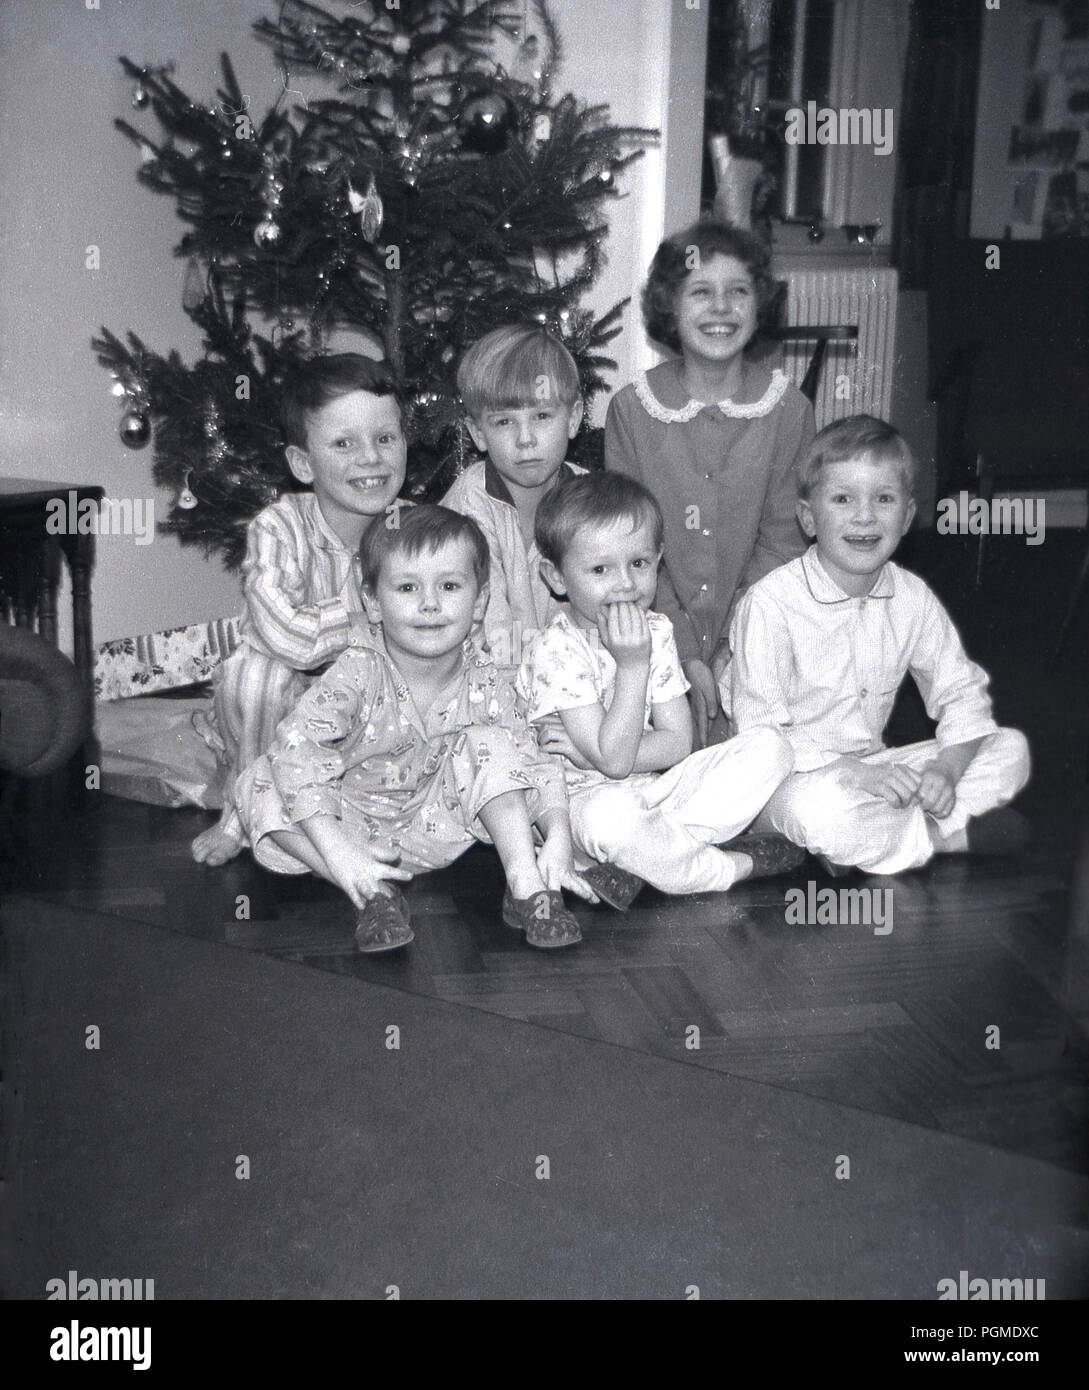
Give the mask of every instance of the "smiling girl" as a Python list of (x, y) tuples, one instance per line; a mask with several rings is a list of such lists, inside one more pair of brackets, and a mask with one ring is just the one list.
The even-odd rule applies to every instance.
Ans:
[[(610, 403), (605, 432), (605, 467), (640, 480), (657, 497), (665, 519), (664, 552), (656, 605), (672, 619), (682, 666), (690, 684), (699, 740), (705, 743), (718, 708), (716, 680), (728, 661), (729, 620), (737, 599), (752, 583), (803, 552), (806, 543), (796, 520), (797, 466), (815, 432), (812, 407), (779, 369), (771, 370), (745, 353), (770, 315), (775, 296), (767, 248), (750, 234), (715, 222), (700, 222), (665, 240), (654, 257), (641, 303), (648, 336), (675, 355), (622, 389)], [(728, 731), (720, 718), (709, 737), (722, 737)]]

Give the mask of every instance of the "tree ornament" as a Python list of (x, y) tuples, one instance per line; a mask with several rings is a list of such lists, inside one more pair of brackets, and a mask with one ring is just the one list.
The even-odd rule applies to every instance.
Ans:
[(186, 510), (192, 510), (198, 506), (198, 500), (191, 490), (190, 485), (191, 471), (187, 470), (185, 474), (185, 480), (183, 488), (178, 496), (176, 504), (179, 508)]
[(133, 108), (138, 109), (143, 109), (147, 107), (150, 98), (148, 90), (144, 86), (142, 82), (138, 81), (134, 86), (131, 101)]
[(141, 165), (146, 167), (155, 161), (156, 155), (154, 148), (149, 144), (145, 142), (140, 145), (140, 161)]
[(146, 413), (138, 410), (129, 410), (122, 416), (119, 427), (120, 438), (127, 447), (134, 450), (144, 447), (149, 441), (151, 432), (150, 421)]
[(371, 174), (365, 195), (359, 195), (348, 183), (348, 198), (351, 210), (359, 215), (361, 228), (365, 239), (371, 244), (375, 243), (381, 231), (384, 213), (383, 203), (377, 190), (374, 175)]
[(184, 278), (182, 299), (183, 309), (188, 313), (194, 312), (204, 301), (206, 295), (208, 282), (208, 268), (199, 256), (192, 256), (189, 260)]
[(535, 34), (528, 34), (519, 47), (513, 69), (513, 77), (527, 85), (539, 83), (544, 75), (539, 40)]
[[(602, 389), (606, 346), (624, 326), (620, 305), (603, 316), (575, 308), (596, 278), (608, 222), (602, 211), (622, 183), (622, 172), (652, 133), (613, 127), (604, 107), (552, 94), (558, 37), (550, 18), (551, 0), (439, 0), (279, 0), (254, 28), (276, 62), (268, 112), (254, 112), (225, 54), (222, 82), (201, 84), (210, 99), (195, 102), (153, 65), (124, 58), (115, 97), (122, 104), (140, 86), (148, 104), (119, 121), (140, 186), (169, 194), (180, 218), (181, 264), (173, 266), (203, 346), (197, 352), (146, 348), (137, 336), (102, 332), (93, 345), (117, 393), (110, 419), (125, 417), (126, 451), (146, 441), (142, 463), (164, 480), (171, 530), (239, 567), (248, 519), (290, 485), (273, 406), (284, 379), (314, 353), (357, 352), (388, 361), (412, 407), (413, 447), (405, 493), (420, 499), (438, 495), (451, 482), (450, 469), (475, 457), (458, 419), (454, 370), (469, 341), (496, 326), (544, 310), (539, 321), (565, 336), (588, 398)], [(616, 175), (613, 189), (597, 179), (606, 166)]]
[(503, 93), (495, 91), (472, 95), (464, 102), (458, 115), (458, 126), (461, 133), (461, 148), (471, 152), (489, 155), (500, 153), (506, 146), (516, 123), (516, 111), (514, 105)]
[(264, 218), (256, 227), (253, 234), (255, 243), (259, 248), (267, 250), (273, 248), (279, 240), (281, 235), (281, 229), (277, 223), (270, 218)]

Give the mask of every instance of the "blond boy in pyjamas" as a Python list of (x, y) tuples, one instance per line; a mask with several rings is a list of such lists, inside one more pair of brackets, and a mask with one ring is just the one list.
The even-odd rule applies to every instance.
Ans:
[(486, 459), (469, 466), (453, 483), (442, 504), (474, 518), (487, 538), (490, 555), (489, 598), (483, 622), (484, 635), (493, 659), (515, 679), (524, 640), (543, 628), (563, 608), (542, 577), (534, 529), (538, 506), (560, 483), (586, 471), (566, 460), (567, 447), (580, 428), (583, 412), (577, 366), (565, 346), (538, 324), (500, 326), (469, 347), (458, 368), (458, 383), (471, 437)]
[(657, 502), (641, 484), (620, 474), (596, 473), (566, 481), (541, 503), (535, 524), (545, 578), (570, 604), (532, 644), (524, 658), (518, 682), (531, 720), (554, 718), (541, 740), (542, 749), (563, 756), (578, 864), (598, 894), (619, 908), (628, 905), (644, 880), (665, 892), (679, 894), (724, 890), (753, 875), (775, 873), (799, 863), (802, 855), (777, 837), (754, 837), (730, 845), (760, 811), (793, 766), (789, 746), (778, 730), (760, 729), (692, 754), (693, 722), (669, 618), (652, 610), (662, 546), (662, 517)]
[[(760, 821), (822, 858), (832, 870), (853, 866), (873, 874), (893, 874), (925, 864), (935, 852), (1007, 852), (1020, 846), (1026, 829), (1017, 813), (1003, 809), (1029, 779), (1028, 743), (1018, 730), (999, 728), (992, 716), (986, 672), (968, 659), (948, 612), (922, 580), (890, 559), (914, 517), (915, 468), (911, 452), (895, 428), (868, 415), (833, 422), (818, 434), (801, 465), (799, 521), (814, 543), (807, 553), (753, 584), (739, 604), (731, 628), (732, 661), (721, 682), (721, 694), (739, 730), (778, 729), (794, 751), (794, 772), (776, 792)], [(935, 739), (891, 750), (882, 738), (899, 686), (910, 672), (937, 727)]]

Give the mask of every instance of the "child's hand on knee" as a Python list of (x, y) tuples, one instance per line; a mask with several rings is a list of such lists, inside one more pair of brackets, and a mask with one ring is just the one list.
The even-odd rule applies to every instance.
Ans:
[(916, 798), (921, 779), (921, 774), (905, 764), (868, 763), (860, 759), (844, 758), (840, 760), (845, 782), (900, 808), (908, 807)]
[(951, 773), (939, 764), (933, 763), (922, 770), (916, 799), (921, 808), (939, 820), (950, 815), (955, 805), (956, 793), (956, 782)]
[(905, 808), (912, 803), (917, 794), (920, 781), (920, 774), (910, 767), (902, 764), (878, 765), (868, 769), (873, 775), (871, 790), (878, 796), (896, 807)]

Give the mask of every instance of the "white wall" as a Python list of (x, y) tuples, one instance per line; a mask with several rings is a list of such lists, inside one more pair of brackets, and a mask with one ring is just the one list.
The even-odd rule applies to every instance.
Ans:
[[(213, 98), (218, 49), (234, 52), (245, 90), (269, 90), (270, 56), (249, 40), (247, 25), (267, 8), (255, 0), (225, 6), (212, 0), (100, 0), (96, 11), (81, 1), (8, 0), (0, 8), (0, 45), (6, 69), (0, 95), (0, 252), (4, 274), (0, 294), (0, 471), (7, 475), (102, 484), (111, 497), (152, 497), (151, 449), (129, 452), (118, 438), (119, 407), (90, 349), (90, 339), (104, 323), (118, 333), (130, 328), (161, 351), (175, 345), (186, 357), (196, 355), (200, 338), (180, 307), (184, 264), (170, 255), (182, 231), (171, 200), (137, 187), (135, 150), (111, 125), (116, 116), (157, 129), (152, 117), (131, 108), (131, 88), (116, 60), (121, 52), (141, 63), (179, 58), (178, 80), (190, 92)], [(95, 641), (231, 614), (238, 608), (238, 584), (219, 564), (165, 536), (139, 547), (132, 537), (102, 537), (93, 585)], [(85, 247), (100, 247), (101, 270), (85, 269)], [(157, 495), (156, 514), (164, 518), (170, 498)]]
[[(99, 0), (95, 10), (84, 0), (6, 0), (0, 7), (0, 50), (4, 55), (4, 80), (0, 90), (0, 265), (0, 474), (102, 484), (115, 497), (152, 497), (151, 450), (129, 452), (117, 438), (119, 410), (88, 344), (102, 324), (119, 333), (131, 328), (160, 352), (174, 346), (190, 360), (199, 352), (199, 334), (180, 308), (184, 265), (170, 254), (182, 232), (172, 201), (137, 186), (136, 152), (111, 124), (119, 116), (154, 134), (158, 127), (150, 113), (132, 111), (130, 85), (116, 60), (119, 53), (148, 64), (176, 60), (176, 81), (197, 100), (214, 100), (220, 50), (229, 52), (252, 110), (263, 113), (281, 87), (270, 50), (252, 37), (252, 21), (276, 13), (276, 0)], [(591, 103), (608, 102), (618, 123), (665, 127), (673, 174), (666, 183), (663, 149), (652, 150), (625, 180), (626, 199), (614, 205), (607, 269), (591, 301), (600, 310), (637, 291), (664, 224), (680, 226), (697, 211), (703, 11), (677, 0), (553, 0), (567, 56), (556, 86)], [(238, 584), (218, 563), (159, 535), (150, 546), (137, 546), (132, 537), (100, 537), (94, 592), (95, 640), (132, 635), (233, 613), (238, 607)], [(651, 359), (633, 304), (614, 347), (620, 384)], [(101, 270), (85, 269), (85, 247), (100, 247)], [(683, 79), (670, 83), (667, 54), (676, 53)], [(172, 499), (159, 493), (156, 513), (162, 519)]]
[[(626, 200), (613, 204), (609, 245), (610, 262), (590, 301), (599, 311), (628, 296), (632, 299), (624, 314), (624, 331), (610, 347), (618, 366), (610, 384), (617, 387), (660, 359), (660, 352), (647, 341), (642, 325), (638, 299), (650, 260), (663, 236), (679, 230), (698, 216), (702, 157), (707, 5), (690, 8), (688, 0), (625, 0), (619, 4), (603, 0), (556, 0), (568, 54), (563, 75), (571, 90), (585, 94), (588, 100), (609, 102), (614, 123), (657, 129), (662, 133), (625, 175)], [(604, 418), (604, 398), (593, 412), (598, 423)], [(608, 44), (608, 63), (602, 64), (602, 42)]]

